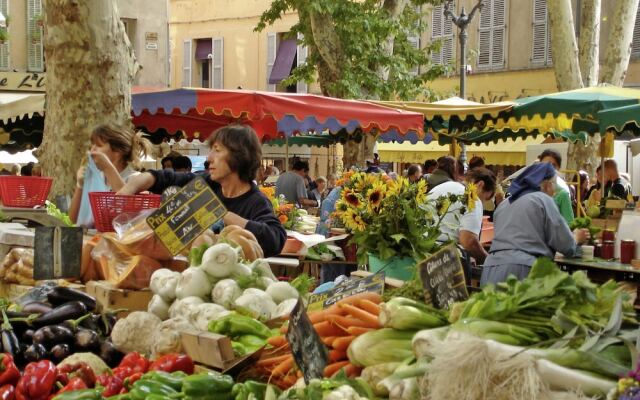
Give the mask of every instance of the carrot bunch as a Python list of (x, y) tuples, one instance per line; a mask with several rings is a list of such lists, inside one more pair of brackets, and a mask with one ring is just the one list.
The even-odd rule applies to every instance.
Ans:
[[(347, 356), (348, 347), (356, 337), (365, 333), (382, 327), (378, 320), (380, 309), (381, 296), (375, 293), (365, 292), (343, 299), (330, 307), (321, 311), (309, 312), (308, 316), (316, 331), (329, 350), (329, 363), (324, 371), (324, 377), (330, 378), (343, 369), (349, 377), (360, 376), (361, 368), (350, 363)], [(267, 342), (273, 348), (264, 352), (261, 358), (254, 366), (260, 373), (269, 377), (269, 381), (283, 389), (293, 386), (302, 373), (297, 367), (285, 336), (289, 326), (285, 325), (280, 329), (281, 335), (272, 337)]]

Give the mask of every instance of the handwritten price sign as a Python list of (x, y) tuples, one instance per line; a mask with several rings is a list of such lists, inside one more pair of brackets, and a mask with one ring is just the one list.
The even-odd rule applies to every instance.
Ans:
[(161, 207), (149, 216), (146, 221), (161, 241), (173, 255), (178, 254), (200, 235), (223, 217), (227, 210), (202, 177), (198, 177), (189, 182), (186, 186), (164, 202)]

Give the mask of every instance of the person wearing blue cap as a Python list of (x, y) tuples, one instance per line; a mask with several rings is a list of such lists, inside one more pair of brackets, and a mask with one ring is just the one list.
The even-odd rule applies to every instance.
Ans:
[(553, 197), (556, 190), (556, 171), (552, 165), (546, 162), (540, 162), (530, 166), (515, 179), (508, 190), (509, 197), (498, 206), (494, 214), (494, 224), (495, 234), (488, 256), (485, 261), (481, 279), (481, 286), (505, 281), (509, 275), (514, 275), (519, 279), (523, 279), (527, 276), (532, 265), (538, 257), (554, 258), (556, 251), (573, 258), (579, 254), (579, 245), (588, 240), (588, 231), (580, 229), (572, 232), (555, 203)]

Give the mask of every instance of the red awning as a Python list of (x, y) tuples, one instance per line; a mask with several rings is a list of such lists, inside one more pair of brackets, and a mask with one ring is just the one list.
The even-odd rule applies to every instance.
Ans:
[(290, 75), (297, 50), (297, 41), (294, 39), (289, 39), (280, 42), (275, 60), (269, 79), (269, 84), (277, 84), (279, 83)]
[(195, 59), (200, 60), (207, 60), (209, 55), (212, 54), (212, 39), (197, 39), (196, 44)]

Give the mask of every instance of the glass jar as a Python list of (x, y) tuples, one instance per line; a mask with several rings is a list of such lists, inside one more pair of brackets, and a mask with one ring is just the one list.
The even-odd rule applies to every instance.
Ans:
[(615, 243), (614, 241), (607, 240), (609, 241), (604, 241), (602, 246), (601, 253), (601, 258), (607, 260), (613, 259), (614, 257)]
[(620, 262), (624, 264), (629, 264), (635, 255), (635, 250), (636, 244), (634, 240), (621, 240), (620, 249)]

